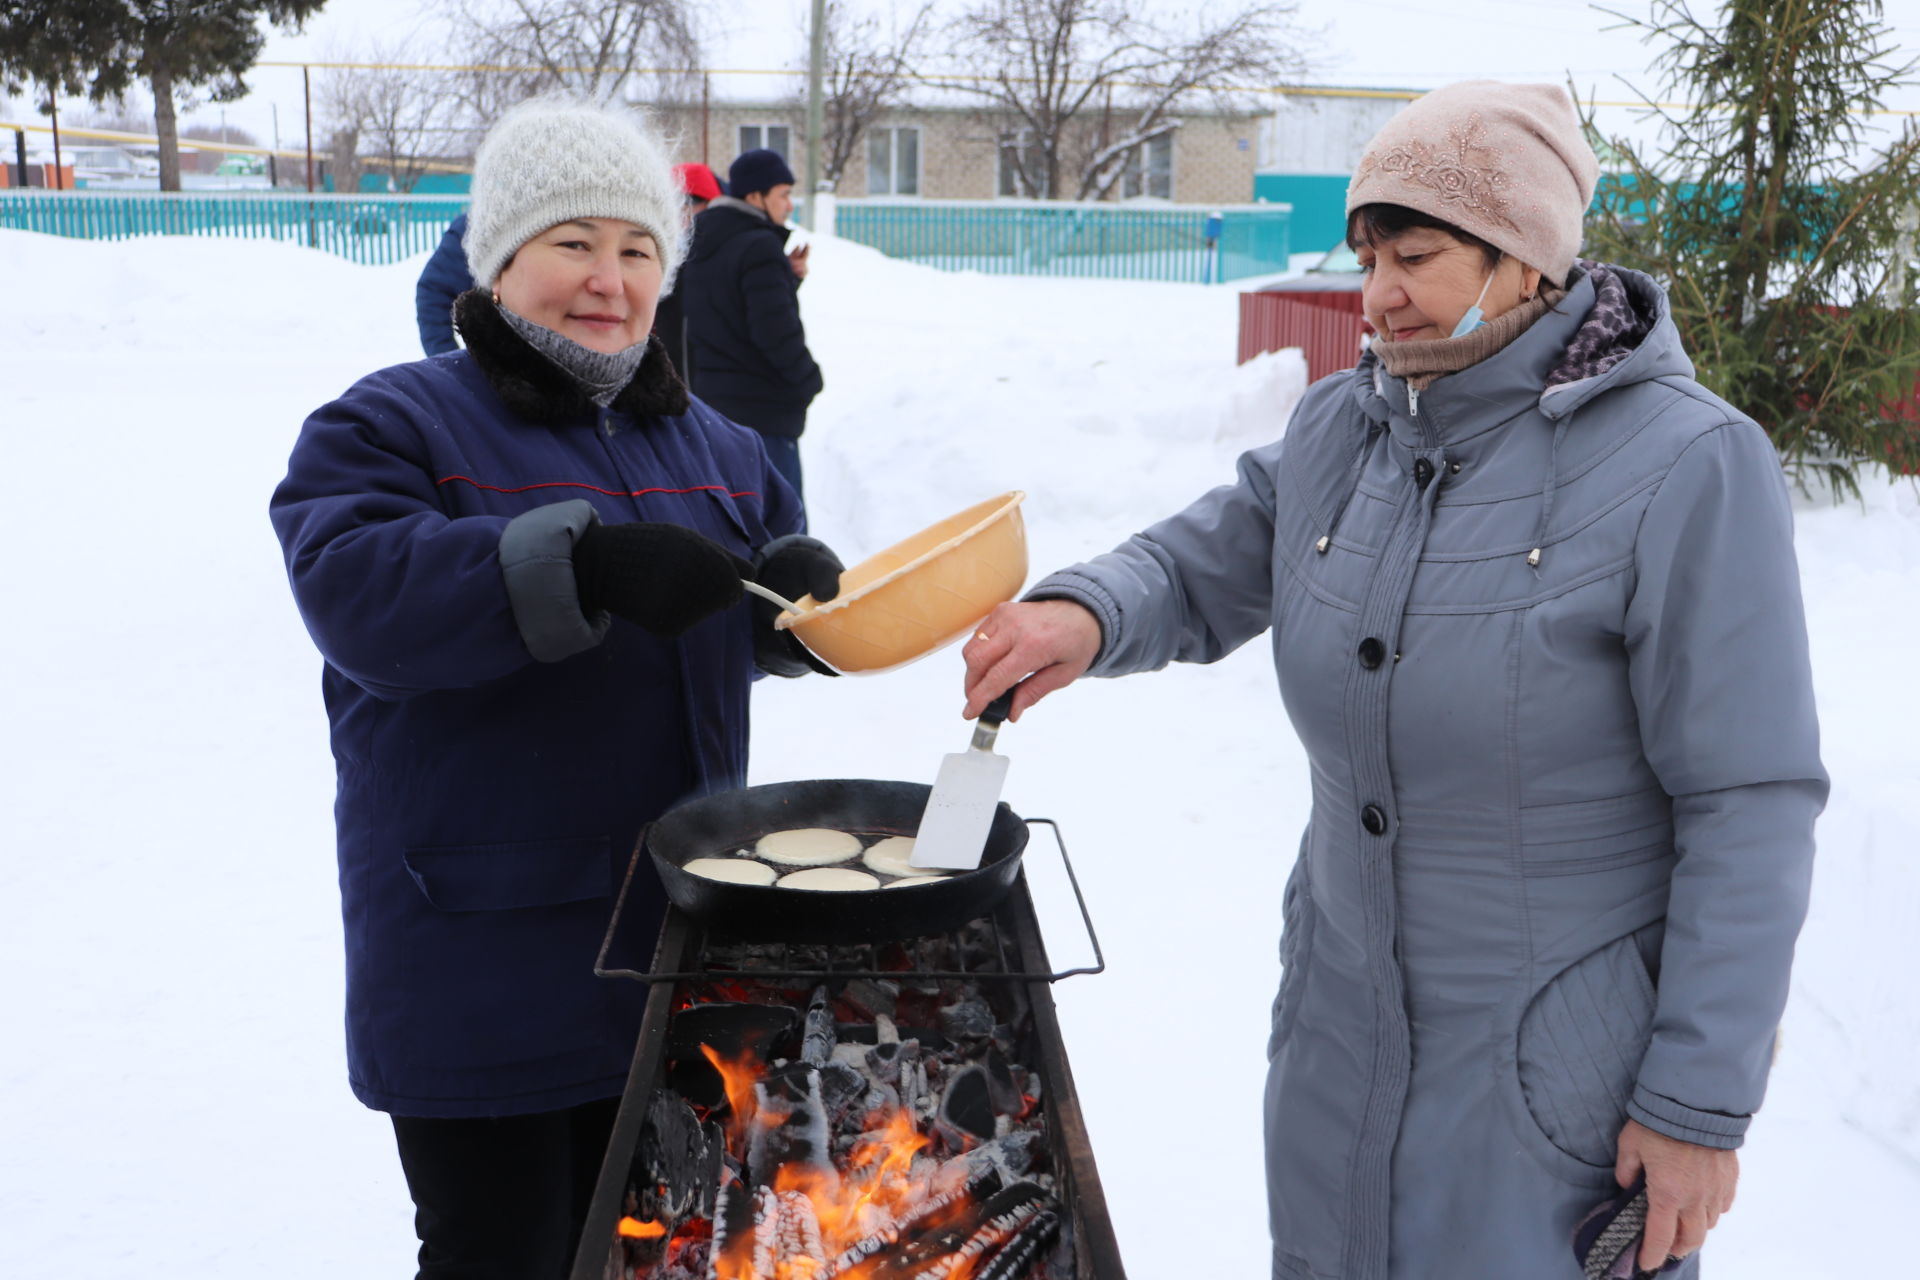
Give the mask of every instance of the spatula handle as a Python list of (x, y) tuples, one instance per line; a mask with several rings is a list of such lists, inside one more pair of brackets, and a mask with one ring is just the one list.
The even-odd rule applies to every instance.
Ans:
[(1007, 719), (1011, 712), (1013, 699), (1016, 690), (1021, 686), (1017, 683), (993, 700), (982, 712), (979, 718), (981, 723), (996, 727)]

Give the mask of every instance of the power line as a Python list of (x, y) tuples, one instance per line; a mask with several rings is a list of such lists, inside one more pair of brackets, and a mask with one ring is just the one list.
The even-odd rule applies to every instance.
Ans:
[[(456, 64), (275, 61), (253, 64), (259, 67), (324, 69), (506, 73), (548, 73), (589, 74), (618, 70), (630, 75), (796, 77), (807, 75), (806, 68), (767, 69), (622, 67), (547, 67), (498, 64)], [(1412, 100), (1426, 94), (1427, 88), (1371, 88), (1303, 84), (1299, 85), (1231, 86), (1246, 92), (1289, 96)], [(972, 73), (946, 73), (928, 72), (907, 77), (929, 88), (953, 87), (972, 82), (997, 82), (1001, 77)], [(1624, 101), (1582, 99), (1583, 103), (1594, 107), (1677, 110), (1691, 110), (1694, 103), (1636, 100)], [(1920, 110), (1855, 108), (1856, 113), (1920, 118)], [(1114, 81), (1115, 87), (1156, 89), (1166, 87), (1152, 82)]]

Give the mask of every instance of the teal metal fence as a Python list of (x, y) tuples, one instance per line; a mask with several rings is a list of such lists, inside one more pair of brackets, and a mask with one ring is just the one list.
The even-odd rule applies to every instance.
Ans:
[(33, 231), (84, 239), (118, 239), (150, 235), (187, 235), (281, 240), (324, 250), (366, 265), (393, 263), (435, 248), (448, 223), (467, 206), (460, 196), (360, 196), (265, 192), (174, 193), (0, 190), (0, 228)]
[[(1291, 247), (1289, 206), (1276, 204), (1215, 206), (1144, 206), (1032, 201), (839, 201), (835, 208), (834, 233), (886, 254), (947, 270), (973, 270), (987, 273), (1213, 283), (1286, 270)], [(1223, 216), (1219, 237), (1209, 240), (1207, 222), (1215, 214)]]
[[(1216, 282), (1286, 270), (1291, 246), (1289, 206), (1282, 204), (1152, 207), (1032, 201), (840, 201), (836, 209), (835, 233), (893, 256), (945, 269), (994, 273), (1188, 282)], [(320, 249), (366, 264), (389, 264), (431, 250), (467, 201), (456, 195), (340, 195), (270, 192), (57, 192), (0, 189), (0, 227), (92, 239), (120, 239), (148, 234), (274, 239)], [(1218, 235), (1209, 238), (1209, 218), (1219, 215)]]

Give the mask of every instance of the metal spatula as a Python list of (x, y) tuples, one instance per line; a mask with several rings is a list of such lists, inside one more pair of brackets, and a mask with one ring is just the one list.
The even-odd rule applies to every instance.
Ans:
[(999, 728), (1010, 713), (1014, 689), (1009, 689), (987, 706), (978, 719), (969, 750), (944, 757), (915, 838), (911, 866), (925, 869), (970, 870), (979, 866), (1010, 761), (992, 750)]

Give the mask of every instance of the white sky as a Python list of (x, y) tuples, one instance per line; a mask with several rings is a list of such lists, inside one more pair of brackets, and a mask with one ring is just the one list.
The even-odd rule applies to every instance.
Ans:
[[(1312, 81), (1336, 85), (1423, 88), (1474, 77), (1575, 83), (1601, 101), (1631, 98), (1620, 78), (1651, 92), (1656, 86), (1646, 70), (1653, 53), (1630, 32), (1609, 29), (1619, 21), (1586, 0), (1299, 0), (1301, 23), (1324, 33), (1310, 47), (1320, 65)], [(390, 47), (411, 40), (422, 60), (441, 60), (435, 31), (452, 7), (442, 0), (332, 0), (299, 36), (271, 33), (262, 61), (350, 59), (376, 42)], [(804, 54), (808, 0), (695, 0), (714, 68), (769, 69), (798, 65)], [(297, 69), (262, 67), (250, 73), (251, 96), (225, 107), (226, 119), (271, 143), (276, 105), (282, 145), (297, 147), (302, 131), (301, 75)], [(1885, 13), (1906, 58), (1920, 57), (1920, 0), (1886, 0)], [(768, 81), (716, 77), (716, 97), (732, 88), (744, 92)], [(908, 2), (853, 0), (867, 11), (911, 11)], [(1613, 0), (1609, 8), (1645, 14), (1648, 0)], [(1169, 11), (1192, 6), (1173, 0), (1137, 0), (1144, 7)], [(1610, 129), (1628, 129), (1631, 116), (1623, 110), (1602, 117)], [(1888, 105), (1920, 111), (1920, 87)], [(220, 120), (220, 107), (203, 107), (189, 118), (210, 124)], [(16, 103), (7, 118), (19, 118), (22, 107)], [(1209, 0), (1207, 7), (1217, 9), (1227, 0)], [(84, 105), (63, 102), (63, 112)]]

